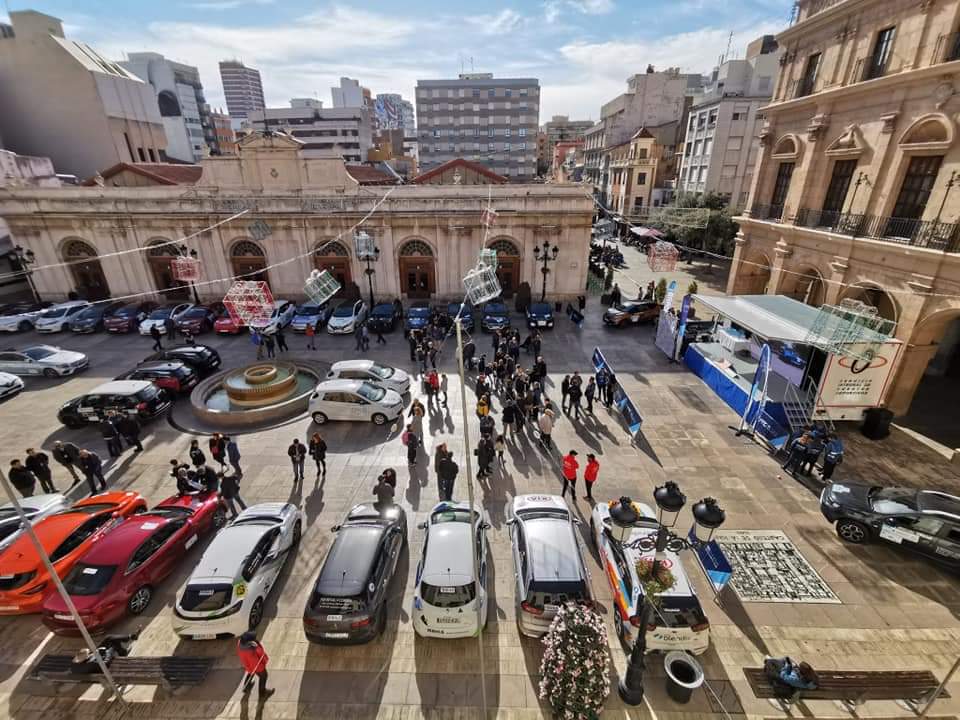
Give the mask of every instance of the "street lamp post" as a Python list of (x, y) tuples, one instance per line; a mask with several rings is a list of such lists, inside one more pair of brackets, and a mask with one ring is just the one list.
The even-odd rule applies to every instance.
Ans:
[(371, 252), (366, 254), (362, 258), (366, 264), (366, 268), (364, 271), (368, 281), (369, 297), (370, 304), (369, 305), (370, 310), (372, 310), (374, 303), (374, 294), (373, 290), (372, 279), (376, 271), (371, 265), (379, 259), (380, 249), (374, 245)]
[[(194, 260), (198, 260), (198, 251), (194, 248), (189, 249), (185, 244), (181, 244), (179, 249), (182, 256), (188, 256)], [(195, 303), (199, 305), (200, 301), (197, 289), (195, 282), (191, 281), (190, 280), (189, 285), (192, 291)]]
[(33, 280), (32, 276), (32, 272), (29, 268), (36, 263), (36, 257), (32, 249), (24, 249), (21, 245), (17, 245), (13, 248), (14, 256), (20, 268), (24, 273), (31, 291), (34, 301), (39, 304), (41, 299)]
[[(658, 508), (657, 529), (655, 533), (633, 539), (631, 537), (642, 519), (629, 497), (621, 497), (619, 503), (610, 510), (612, 539), (624, 549), (654, 550), (655, 554), (650, 577), (657, 579), (665, 551), (669, 550), (674, 553), (703, 547), (710, 542), (714, 531), (722, 525), (725, 519), (725, 513), (713, 498), (707, 497), (696, 503), (692, 510), (695, 522), (691, 537), (687, 538), (674, 534), (671, 529), (675, 524), (679, 513), (686, 503), (686, 498), (675, 482), (669, 481), (655, 489), (654, 498)], [(630, 655), (626, 672), (618, 685), (618, 694), (627, 705), (640, 705), (644, 696), (643, 677), (645, 669), (646, 639), (647, 628), (653, 619), (655, 607), (651, 599), (645, 594), (640, 608), (638, 634)], [(706, 539), (699, 536), (698, 529), (710, 531)]]
[(546, 282), (547, 276), (550, 272), (548, 263), (556, 260), (559, 253), (559, 247), (551, 244), (549, 240), (544, 239), (542, 246), (536, 245), (533, 247), (535, 260), (542, 263), (541, 272), (543, 276), (542, 287), (541, 302), (545, 302), (546, 292)]

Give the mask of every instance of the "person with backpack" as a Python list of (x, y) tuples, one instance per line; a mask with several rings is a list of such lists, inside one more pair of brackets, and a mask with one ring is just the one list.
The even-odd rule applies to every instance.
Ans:
[(295, 484), (304, 480), (304, 468), (305, 458), (307, 454), (307, 449), (305, 445), (300, 442), (298, 438), (294, 438), (287, 451), (292, 463), (294, 476), (293, 480)]

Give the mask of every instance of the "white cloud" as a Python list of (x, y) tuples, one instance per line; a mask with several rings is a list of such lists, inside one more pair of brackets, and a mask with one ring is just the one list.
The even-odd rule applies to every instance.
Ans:
[(525, 22), (524, 16), (514, 10), (507, 8), (494, 15), (485, 14), (465, 17), (465, 21), (485, 35), (500, 35), (510, 33), (520, 28)]
[(547, 0), (543, 3), (544, 17), (545, 21), (549, 24), (555, 23), (559, 18), (561, 14), (561, 4), (560, 0)]
[(614, 8), (613, 0), (568, 0), (568, 4), (576, 10), (585, 14), (596, 15), (605, 14), (611, 12)]
[(269, 5), (274, 4), (277, 0), (206, 0), (202, 1), (188, 3), (187, 6), (195, 9), (204, 10), (228, 10), (250, 5)]

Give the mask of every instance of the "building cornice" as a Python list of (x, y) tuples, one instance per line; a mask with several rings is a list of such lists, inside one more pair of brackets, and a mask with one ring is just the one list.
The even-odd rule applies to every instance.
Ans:
[(840, 18), (849, 12), (863, 8), (870, 5), (883, 3), (889, 0), (841, 0), (835, 5), (821, 11), (781, 31), (776, 37), (777, 43), (781, 46), (801, 35), (832, 25)]

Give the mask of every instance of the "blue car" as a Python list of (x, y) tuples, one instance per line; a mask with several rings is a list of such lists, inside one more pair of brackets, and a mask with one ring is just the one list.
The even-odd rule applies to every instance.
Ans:
[(448, 304), (446, 311), (451, 323), (456, 318), (459, 312), (463, 330), (467, 332), (472, 332), (474, 328), (473, 306), (466, 304), (462, 304), (458, 302)]
[(307, 303), (300, 305), (296, 308), (295, 313), (290, 325), (293, 331), (303, 333), (308, 325), (316, 325), (319, 320), (321, 327), (325, 324), (333, 310), (335, 303), (328, 302), (322, 305), (318, 305), (314, 303)]
[(508, 327), (511, 325), (508, 307), (503, 302), (489, 302), (484, 305), (482, 311), (482, 318), (481, 325), (483, 330), (489, 332)]
[(535, 302), (528, 307), (526, 313), (527, 324), (530, 329), (545, 328), (552, 329), (554, 326), (554, 318), (551, 305), (546, 302)]
[(395, 328), (400, 316), (396, 306), (392, 303), (380, 303), (373, 307), (368, 318), (368, 326), (370, 331), (392, 332)]
[(779, 357), (785, 362), (802, 370), (806, 365), (806, 359), (798, 353), (796, 349), (792, 346), (785, 343), (778, 352)]
[(432, 314), (432, 310), (428, 302), (416, 302), (408, 309), (405, 324), (405, 330), (409, 331), (414, 330), (422, 330), (428, 325)]

